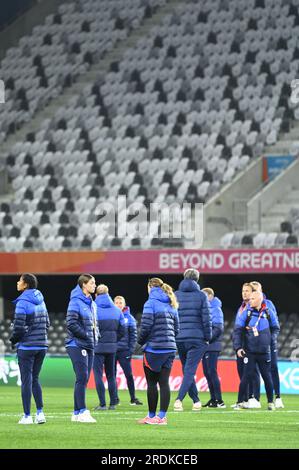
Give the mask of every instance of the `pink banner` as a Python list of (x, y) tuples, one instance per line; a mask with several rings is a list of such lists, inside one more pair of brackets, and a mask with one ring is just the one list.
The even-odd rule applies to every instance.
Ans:
[(186, 269), (192, 267), (197, 269), (202, 273), (216, 274), (225, 273), (299, 273), (299, 249), (290, 249), (288, 250), (177, 250), (129, 251), (111, 251), (105, 253), (100, 262), (96, 261), (85, 265), (85, 269), (90, 272), (111, 274), (118, 273), (181, 273)]
[(136, 274), (141, 273), (148, 274), (181, 273), (186, 269), (192, 267), (197, 269), (202, 273), (213, 274), (266, 273), (299, 273), (299, 249), (275, 250), (146, 250), (124, 251), (74, 252), (56, 252), (47, 253), (43, 252), (5, 253), (0, 253), (0, 274), (16, 274), (29, 271), (38, 274), (77, 274), (83, 272), (90, 272), (94, 274)]
[[(219, 360), (217, 369), (219, 378), (221, 383), (222, 392), (237, 392), (239, 385), (239, 379), (237, 371), (236, 360)], [(136, 390), (146, 390), (147, 388), (146, 380), (144, 376), (143, 365), (142, 359), (132, 359), (132, 367), (135, 385)], [(173, 365), (169, 381), (171, 391), (178, 391), (182, 382), (183, 378), (181, 363), (178, 359), (175, 359)], [(200, 362), (195, 376), (195, 380), (198, 390), (203, 392), (208, 390), (208, 386), (207, 381), (203, 373), (202, 365)], [(118, 390), (127, 390), (127, 382), (122, 369), (118, 363), (117, 370), (117, 375), (116, 377)], [(92, 371), (87, 388), (94, 389), (95, 387), (94, 375)], [(104, 373), (103, 379), (106, 389), (107, 387), (107, 380)]]

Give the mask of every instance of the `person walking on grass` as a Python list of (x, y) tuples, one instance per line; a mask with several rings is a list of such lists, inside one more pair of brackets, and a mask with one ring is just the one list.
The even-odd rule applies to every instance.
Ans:
[[(139, 424), (160, 425), (167, 425), (167, 418), (166, 416), (170, 401), (170, 392), (169, 379), (172, 366), (176, 351), (176, 346), (175, 339), (179, 332), (178, 303), (172, 287), (165, 283), (159, 278), (151, 278), (148, 283), (148, 289), (149, 297), (144, 306), (141, 322), (141, 327), (138, 339), (138, 343), (142, 346), (144, 351), (143, 364), (147, 385), (148, 415), (144, 418), (139, 420)], [(158, 389), (158, 383), (160, 391), (160, 410), (157, 415), (157, 410), (159, 394)]]
[(209, 302), (206, 294), (200, 290), (198, 283), (199, 277), (199, 272), (195, 269), (187, 269), (184, 273), (184, 280), (180, 283), (178, 291), (175, 293), (179, 303), (179, 311), (180, 331), (176, 339), (179, 356), (182, 364), (183, 374), (183, 380), (176, 400), (174, 404), (174, 411), (183, 411), (183, 400), (188, 392), (193, 402), (192, 411), (199, 411), (202, 406), (198, 396), (198, 392), (194, 378), (199, 364), (202, 359), (205, 352), (212, 337), (212, 322)]

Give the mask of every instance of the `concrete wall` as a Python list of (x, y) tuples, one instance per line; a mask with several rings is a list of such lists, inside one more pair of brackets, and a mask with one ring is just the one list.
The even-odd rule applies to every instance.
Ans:
[(239, 202), (243, 201), (245, 206), (252, 195), (261, 189), (262, 183), (263, 169), (262, 156), (252, 162), (248, 167), (246, 171), (237, 176), (230, 184), (226, 186), (204, 206), (205, 246), (213, 246), (213, 242), (219, 241), (222, 235), (233, 229), (234, 219), (234, 206)]
[(295, 188), (299, 190), (299, 159), (297, 159), (280, 175), (277, 177), (247, 203), (247, 208), (248, 226), (255, 230), (259, 230), (259, 221), (261, 213), (265, 213), (289, 191)]

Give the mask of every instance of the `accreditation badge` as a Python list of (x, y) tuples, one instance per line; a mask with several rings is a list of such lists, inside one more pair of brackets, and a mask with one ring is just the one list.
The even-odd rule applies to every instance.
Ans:
[(256, 326), (254, 326), (253, 328), (252, 326), (253, 334), (255, 337), (259, 336), (259, 333)]

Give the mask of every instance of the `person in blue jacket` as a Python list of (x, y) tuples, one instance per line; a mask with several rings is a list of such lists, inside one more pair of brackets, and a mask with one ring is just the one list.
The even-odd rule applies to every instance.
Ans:
[[(151, 278), (148, 283), (148, 289), (149, 297), (144, 306), (141, 322), (141, 326), (138, 338), (138, 343), (143, 347), (144, 353), (143, 364), (147, 385), (148, 415), (143, 419), (139, 421), (140, 424), (167, 425), (167, 420), (166, 416), (170, 401), (170, 393), (169, 378), (176, 351), (176, 344), (175, 339), (179, 331), (179, 323), (177, 310), (178, 306), (177, 300), (173, 291), (172, 287), (165, 283), (159, 278)], [(160, 390), (160, 412), (156, 415), (158, 399), (158, 383)]]
[[(259, 369), (257, 364), (255, 371), (252, 377), (249, 382), (246, 397), (244, 397), (244, 405), (248, 408), (260, 408), (261, 406), (259, 401), (260, 399), (260, 374)], [(245, 309), (250, 306), (249, 301), (253, 290), (257, 290), (249, 282), (245, 282), (242, 286), (242, 302), (237, 312), (235, 322)], [(237, 364), (237, 369), (240, 381), (242, 380), (243, 373), (244, 369), (244, 365), (243, 358), (236, 356)], [(236, 407), (235, 403), (232, 407)], [(243, 341), (245, 338), (244, 334)]]
[[(285, 408), (281, 398), (280, 393), (280, 382), (278, 366), (278, 347), (277, 345), (278, 333), (272, 335), (271, 348), (271, 372), (274, 390), (276, 396), (275, 401), (275, 408)], [(253, 288), (263, 293), (263, 297), (265, 302), (268, 309), (272, 310), (274, 314), (278, 317), (277, 311), (275, 306), (271, 300), (267, 298), (263, 292), (261, 283), (257, 281), (252, 281), (251, 284)], [(256, 385), (256, 386), (260, 392), (260, 380)]]
[(81, 274), (78, 279), (78, 285), (72, 290), (68, 307), (66, 320), (67, 328), (66, 348), (72, 363), (76, 378), (74, 393), (74, 409), (72, 421), (86, 423), (95, 423), (96, 421), (91, 415), (89, 410), (86, 407), (86, 389), (93, 363), (94, 357), (94, 349), (98, 340), (99, 332), (97, 327), (96, 312), (97, 308), (95, 303), (92, 298), (92, 294), (95, 292), (96, 284), (94, 277), (89, 274)]
[(13, 302), (15, 305), (15, 312), (10, 339), (13, 348), (17, 346), (17, 354), (22, 383), (21, 387), (22, 399), (24, 414), (18, 424), (33, 424), (33, 420), (31, 414), (31, 398), (33, 394), (37, 410), (35, 418), (35, 424), (42, 424), (46, 422), (45, 416), (43, 410), (43, 403), (42, 390), (39, 380), (39, 376), (48, 347), (48, 329), (50, 325), (49, 318), (47, 310), (42, 293), (37, 289), (38, 283), (37, 278), (32, 273), (26, 273), (21, 275), (17, 283), (17, 291), (22, 294)]
[(222, 340), (224, 329), (224, 317), (222, 309), (222, 303), (220, 299), (215, 296), (213, 289), (209, 288), (205, 288), (201, 290), (205, 292), (208, 297), (210, 305), (212, 321), (212, 337), (203, 358), (203, 371), (208, 383), (211, 398), (203, 407), (220, 408), (226, 408), (222, 398), (220, 381), (217, 372), (217, 368), (218, 358), (222, 348)]
[(183, 370), (183, 380), (179, 390), (178, 396), (174, 404), (174, 411), (183, 411), (183, 400), (188, 392), (193, 402), (193, 406), (192, 410), (197, 411), (201, 409), (201, 403), (199, 399), (196, 384), (194, 378), (199, 364), (203, 356), (212, 337), (212, 322), (209, 302), (205, 293), (201, 291), (198, 284), (199, 276), (199, 272), (195, 269), (187, 269), (184, 274), (184, 280), (180, 283), (178, 291), (175, 293), (179, 303), (179, 310), (180, 332), (176, 339), (177, 347)]
[[(125, 375), (127, 382), (128, 388), (130, 395), (130, 405), (142, 405), (142, 403), (135, 395), (135, 387), (133, 375), (132, 370), (131, 360), (136, 346), (137, 340), (137, 327), (135, 318), (131, 315), (130, 311), (130, 307), (126, 305), (125, 297), (119, 295), (114, 298), (114, 303), (122, 312), (124, 316), (125, 326), (125, 334), (120, 340), (117, 345), (116, 361), (115, 368), (115, 375), (117, 371), (117, 363), (118, 361)], [(117, 404), (119, 404), (119, 399), (117, 395)]]
[[(244, 400), (249, 382), (253, 375), (258, 364), (260, 372), (264, 381), (268, 403), (268, 410), (275, 410), (275, 406), (273, 402), (273, 385), (271, 373), (271, 354), (270, 350), (272, 334), (276, 335), (280, 330), (278, 319), (272, 311), (268, 309), (264, 301), (262, 292), (257, 291), (253, 291), (250, 298), (250, 307), (246, 308), (236, 320), (233, 335), (233, 344), (238, 357), (243, 358), (244, 366), (244, 370), (239, 389), (238, 399), (236, 409), (242, 409)], [(242, 339), (245, 333), (245, 341)]]
[(125, 333), (125, 322), (123, 314), (114, 304), (109, 294), (108, 286), (101, 284), (96, 288), (97, 321), (98, 327), (101, 333), (101, 337), (98, 342), (95, 348), (95, 355), (93, 368), (95, 379), (97, 392), (99, 400), (99, 405), (94, 409), (100, 411), (107, 410), (105, 394), (105, 387), (103, 381), (103, 375), (104, 367), (108, 384), (108, 388), (110, 400), (109, 410), (115, 410), (117, 402), (117, 391), (115, 375), (115, 365), (117, 345)]

